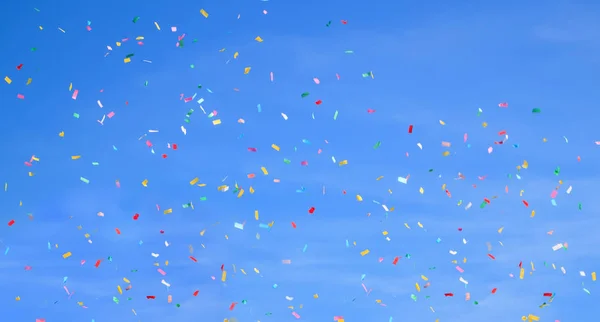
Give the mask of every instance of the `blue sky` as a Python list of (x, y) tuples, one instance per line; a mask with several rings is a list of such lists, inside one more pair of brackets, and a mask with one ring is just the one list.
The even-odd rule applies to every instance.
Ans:
[[(596, 195), (598, 178), (597, 114), (599, 61), (598, 4), (543, 1), (488, 3), (407, 2), (283, 1), (132, 2), (37, 2), (28, 1), (0, 3), (1, 75), (0, 94), (2, 163), (0, 181), (8, 186), (0, 194), (3, 219), (15, 223), (0, 227), (1, 247), (8, 251), (0, 257), (3, 315), (11, 321), (196, 321), (333, 321), (337, 315), (349, 321), (516, 321), (530, 313), (545, 321), (592, 321), (597, 289), (591, 277), (600, 259)], [(555, 293), (554, 301), (542, 309), (546, 293)], [(236, 183), (246, 192), (240, 199), (233, 191)], [(558, 243), (568, 243), (568, 250), (551, 250)], [(221, 264), (227, 272), (227, 281), (221, 282)], [(196, 176), (205, 186), (189, 185)], [(175, 45), (184, 33), (183, 48)], [(275, 221), (270, 230), (259, 226)], [(519, 262), (526, 271), (519, 279)], [(397, 179), (411, 175), (405, 185)], [(492, 202), (480, 209), (484, 197)], [(195, 97), (186, 104), (180, 97)], [(517, 170), (527, 160), (529, 168)], [(181, 207), (192, 201), (194, 209)]]

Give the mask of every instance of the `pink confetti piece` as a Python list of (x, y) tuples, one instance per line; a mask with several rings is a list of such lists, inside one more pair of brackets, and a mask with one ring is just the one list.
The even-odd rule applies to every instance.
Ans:
[(337, 80), (340, 80), (340, 75), (336, 73), (336, 76)]
[(308, 166), (308, 161), (301, 161), (301, 165), (304, 166)]
[(113, 117), (115, 114), (115, 112), (112, 112), (111, 110), (111, 112), (107, 114), (107, 116), (109, 119)]
[(25, 265), (24, 270), (29, 271), (33, 268), (30, 266), (26, 266)]
[(502, 108), (506, 108), (508, 107), (508, 103), (506, 102), (502, 102), (504, 103), (499, 103), (498, 106)]
[(376, 110), (372, 109), (367, 109), (367, 113), (372, 114), (376, 112)]
[(552, 199), (556, 198), (556, 197), (558, 193), (558, 192), (557, 190), (553, 190), (551, 194), (551, 197)]
[(156, 270), (162, 275), (165, 276), (166, 274), (167, 273), (163, 270), (159, 268), (159, 269)]
[(493, 151), (493, 147), (489, 147), (487, 151), (488, 151), (488, 154), (491, 154)]
[(171, 27), (171, 31), (174, 32), (178, 31), (177, 30), (177, 27)]
[(270, 81), (273, 82), (274, 80), (274, 73), (272, 72), (270, 72)]
[(68, 296), (69, 294), (70, 296), (70, 293), (67, 287), (65, 286), (63, 286), (64, 289)]
[(72, 99), (75, 100), (76, 100), (79, 92), (77, 89), (75, 89), (72, 95)]
[(92, 30), (91, 26), (86, 26), (86, 28), (88, 32)]
[(36, 322), (46, 322), (46, 320), (42, 318), (36, 318)]
[(86, 261), (85, 260), (81, 260), (80, 263), (80, 265), (84, 265)]
[(465, 143), (466, 141), (467, 143), (468, 135), (466, 132), (463, 137)]
[(19, 99), (25, 99), (25, 96), (22, 94), (18, 94), (17, 97)]
[(316, 84), (320, 84), (320, 80), (317, 78), (313, 78), (313, 80), (315, 83)]
[(456, 266), (456, 270), (461, 273), (464, 273), (464, 271), (460, 266)]
[(343, 320), (344, 320), (344, 317), (342, 316), (334, 316), (334, 321)]
[(384, 258), (382, 257), (381, 257), (378, 259), (379, 263), (383, 262)]
[(294, 312), (292, 312), (292, 314), (296, 319), (300, 319), (300, 315), (298, 313)]

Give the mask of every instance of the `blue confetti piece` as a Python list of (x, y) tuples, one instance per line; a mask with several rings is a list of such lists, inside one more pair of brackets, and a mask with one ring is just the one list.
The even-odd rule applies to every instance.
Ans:
[(303, 249), (302, 252), (306, 252), (308, 246), (309, 245), (305, 244)]
[(302, 142), (306, 144), (311, 144), (311, 142), (310, 141), (306, 139), (302, 139)]
[(349, 242), (350, 241), (346, 240), (346, 245), (347, 249), (349, 246)]
[(261, 104), (258, 104), (257, 107), (257, 111), (260, 113), (262, 110)]
[(51, 250), (51, 245), (49, 241), (47, 244), (48, 250)]
[(143, 242), (141, 239), (138, 244), (141, 246), (143, 243)]
[(361, 281), (364, 281), (365, 277), (366, 279), (366, 274), (362, 274), (361, 277)]
[(114, 151), (118, 151), (117, 147), (113, 145), (113, 147)]
[(551, 199), (551, 203), (553, 206), (557, 206), (557, 204), (555, 200), (556, 199)]
[(258, 225), (260, 226), (258, 227), (265, 229), (269, 229), (269, 226), (266, 224), (262, 223)]
[(393, 320), (393, 317), (390, 316), (389, 321), (390, 322), (394, 321)]
[(64, 285), (67, 281), (68, 277), (66, 276), (64, 277), (63, 278), (63, 283)]
[(213, 91), (207, 88), (206, 90), (210, 93), (213, 93)]
[(4, 253), (4, 255), (7, 255), (10, 249), (9, 245), (8, 247), (7, 245)]
[(276, 289), (278, 286), (278, 284), (273, 284), (273, 288)]

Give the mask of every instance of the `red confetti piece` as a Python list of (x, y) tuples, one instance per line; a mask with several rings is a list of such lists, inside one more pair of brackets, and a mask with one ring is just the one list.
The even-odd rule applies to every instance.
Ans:
[(458, 230), (458, 231), (462, 232), (463, 229), (459, 227)]
[(252, 147), (250, 147), (249, 146), (248, 151), (253, 152), (257, 152), (257, 149)]
[(172, 148), (173, 150), (177, 150), (178, 149), (178, 145), (176, 144), (172, 144)]
[(11, 220), (8, 222), (8, 226), (10, 226), (14, 225), (15, 221), (16, 220)]
[(162, 154), (162, 158), (165, 159), (168, 157), (167, 154)]
[(444, 296), (447, 297), (452, 297), (455, 295), (452, 293), (445, 293)]
[(367, 113), (372, 114), (376, 112), (376, 110), (372, 109), (367, 109)]
[(224, 264), (222, 264), (220, 268), (221, 271), (224, 271)]
[(140, 215), (136, 213), (135, 215), (134, 213), (133, 220), (138, 220)]
[(522, 268), (522, 261), (521, 261), (518, 266), (520, 268)]
[(18, 94), (17, 97), (19, 99), (25, 99), (25, 96), (22, 94)]
[(100, 266), (101, 260), (97, 260), (94, 266), (97, 268)]
[(117, 228), (115, 228), (116, 233), (120, 235), (121, 233), (121, 231)]
[(494, 257), (496, 256), (491, 255), (493, 254), (487, 254), (489, 255), (487, 256), (493, 260), (497, 259)]
[(152, 299), (152, 300), (157, 298), (154, 296), (149, 295), (151, 296), (146, 296), (147, 299)]
[(196, 290), (193, 294), (193, 296), (197, 296), (199, 294), (199, 290)]
[(410, 134), (414, 133), (413, 132), (413, 125), (409, 125), (408, 132)]
[(552, 293), (543, 293), (543, 296), (547, 297), (551, 297), (552, 295)]
[(16, 67), (17, 70), (21, 70), (23, 66), (23, 64), (21, 64)]
[(314, 214), (315, 210), (316, 210), (315, 207), (312, 207), (308, 210), (309, 214)]
[(397, 257), (399, 256), (395, 257), (392, 263), (393, 265), (397, 265), (398, 261), (399, 261), (399, 257)]
[(347, 20), (341, 20), (341, 23), (345, 25), (348, 23)]
[(237, 303), (238, 302), (234, 302), (230, 305), (229, 310), (234, 310), (235, 306)]
[(295, 222), (291, 222), (291, 224), (294, 229), (298, 227), (297, 226)]
[(491, 292), (493, 294), (495, 294), (497, 290), (497, 288), (493, 288)]
[(197, 259), (192, 256), (189, 257), (193, 262), (197, 262)]
[(317, 105), (321, 105), (322, 104), (322, 100), (318, 100), (314, 103)]
[(504, 102), (503, 103), (499, 103), (498, 106), (502, 108), (506, 108), (508, 107), (508, 103)]
[(501, 136), (506, 134), (507, 132), (504, 130), (501, 131), (497, 134)]
[(525, 206), (528, 207), (529, 207), (529, 203), (525, 200), (522, 201)]

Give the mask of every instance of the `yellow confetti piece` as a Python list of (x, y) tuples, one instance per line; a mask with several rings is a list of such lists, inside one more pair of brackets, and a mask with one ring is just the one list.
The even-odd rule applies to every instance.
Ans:
[(415, 287), (418, 293), (419, 292), (420, 292), (421, 289), (419, 283), (415, 283)]
[(73, 87), (73, 85), (71, 82), (69, 86), (69, 91), (71, 91)]
[(31, 158), (35, 161), (39, 162), (40, 160), (40, 159), (34, 156)]
[(260, 274), (260, 271), (256, 268), (253, 269), (256, 274)]
[(377, 181), (381, 180), (381, 179), (385, 177), (383, 176), (378, 176), (380, 177), (376, 178)]
[(206, 231), (205, 229), (201, 231), (200, 234), (201, 236), (205, 236), (204, 235)]
[(259, 212), (260, 211), (256, 210), (254, 212), (255, 221), (256, 219), (258, 222), (259, 218)]
[(370, 253), (370, 250), (368, 249), (366, 249), (360, 252), (361, 257), (362, 256), (364, 256)]
[(27, 86), (31, 84), (32, 82), (32, 78), (28, 78), (27, 82), (26, 83)]
[(318, 299), (319, 297), (319, 295), (318, 294), (314, 294), (313, 297), (314, 299)]
[(223, 282), (225, 282), (227, 278), (227, 271), (223, 270), (221, 278), (222, 283)]
[(160, 32), (161, 29), (158, 23), (156, 22), (154, 22), (154, 24), (158, 31), (159, 30)]
[(339, 166), (347, 165), (348, 163), (348, 161), (346, 160), (342, 160), (344, 161), (339, 162)]
[(137, 42), (138, 41), (143, 40), (146, 38), (143, 36), (140, 36), (136, 37)]
[(62, 131), (58, 134), (59, 136), (60, 137), (64, 137), (65, 135), (64, 131)]
[(524, 169), (527, 169), (529, 165), (527, 161), (525, 160), (524, 159), (522, 166)]
[(190, 185), (195, 185), (199, 180), (199, 178), (197, 177), (195, 178), (190, 181)]
[(122, 289), (120, 285), (119, 286), (118, 284), (117, 289), (119, 293), (119, 294), (123, 294), (123, 293)]
[(258, 36), (254, 39), (258, 42), (263, 42), (263, 39), (259, 36)]
[(591, 275), (592, 281), (596, 281), (596, 272), (592, 272)]
[(238, 51), (237, 53), (236, 51), (233, 56), (235, 60), (236, 58), (237, 60), (237, 58), (239, 55)]
[(222, 186), (218, 186), (217, 189), (219, 191), (224, 192), (228, 190), (229, 188), (229, 186), (225, 185), (220, 185)]
[(127, 57), (125, 58), (124, 59), (124, 63), (130, 63), (131, 62), (131, 58)]
[(404, 223), (404, 225), (407, 229), (411, 229), (409, 225), (406, 223)]
[(500, 235), (503, 231), (504, 227), (500, 227), (498, 230), (498, 232)]
[(71, 252), (67, 252), (62, 255), (63, 259), (66, 259), (70, 257), (71, 255), (72, 257), (72, 253)]
[(20, 296), (18, 296), (14, 299), (17, 301), (20, 301), (21, 297), (20, 299)]
[(209, 15), (208, 12), (203, 9), (201, 9), (200, 12), (205, 18), (208, 18)]
[(30, 177), (34, 176), (34, 173), (32, 172), (28, 172), (28, 174)]
[(244, 72), (244, 74), (248, 74), (251, 70), (251, 67), (245, 67)]
[(426, 276), (422, 275), (421, 274), (421, 278), (425, 281), (428, 281), (428, 278)]
[(271, 146), (274, 150), (279, 151), (280, 151), (280, 147), (274, 144), (271, 145)]
[(488, 125), (488, 123), (486, 122), (482, 122), (482, 127), (486, 128)]
[(419, 192), (422, 194), (424, 194), (424, 189), (421, 187), (420, 186)]
[(254, 194), (255, 191), (253, 187), (251, 185), (249, 188), (249, 192), (252, 194)]
[(360, 202), (364, 201), (363, 200), (362, 196), (358, 195), (356, 195), (356, 200)]
[(172, 208), (168, 208), (170, 209), (163, 210), (165, 211), (163, 212), (166, 216), (166, 214), (171, 214), (173, 212)]
[(532, 210), (531, 212), (531, 216), (529, 217), (533, 218), (535, 215), (535, 210)]
[(72, 161), (73, 160), (77, 160), (81, 158), (81, 156), (79, 155), (74, 155), (76, 156), (71, 156)]
[(240, 269), (240, 270), (244, 275), (248, 275), (247, 274), (244, 269)]
[(267, 170), (265, 167), (261, 167), (261, 171), (262, 171), (264, 175), (268, 175), (268, 171)]
[(444, 151), (442, 155), (445, 157), (450, 155), (450, 152), (448, 151)]
[(142, 182), (142, 185), (145, 187), (147, 187), (148, 181), (148, 179), (144, 179)]
[(389, 234), (387, 231), (383, 231), (382, 233), (385, 237), (386, 236)]
[(244, 193), (244, 189), (240, 189), (240, 191), (238, 193), (237, 198), (241, 198), (242, 197)]
[(213, 125), (217, 125), (221, 124), (221, 120), (219, 119), (214, 120), (212, 121)]
[(123, 281), (126, 283), (130, 284), (131, 283), (127, 278), (123, 278)]
[(443, 120), (439, 120), (439, 123), (442, 125), (446, 125), (446, 124)]
[(4, 79), (7, 84), (11, 84), (12, 82), (11, 77), (10, 79), (7, 75)]

